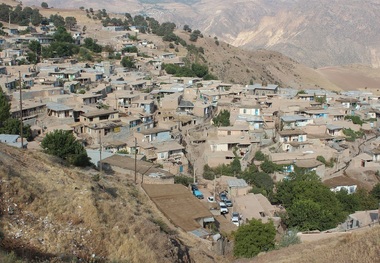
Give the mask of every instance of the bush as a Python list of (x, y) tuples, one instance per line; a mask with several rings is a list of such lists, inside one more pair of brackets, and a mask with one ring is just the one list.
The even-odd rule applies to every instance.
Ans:
[(58, 130), (48, 133), (41, 143), (41, 146), (44, 150), (47, 153), (61, 158), (76, 166), (88, 166), (90, 163), (90, 159), (87, 155), (86, 150), (80, 142), (76, 140), (74, 136), (71, 132), (61, 130)]
[(219, 127), (221, 126), (223, 127), (230, 126), (230, 112), (227, 110), (222, 110), (217, 116), (213, 118), (213, 122), (215, 126)]
[(269, 174), (271, 174), (275, 172), (276, 171), (280, 171), (282, 170), (282, 166), (274, 163), (273, 162), (266, 159), (265, 159), (263, 163), (260, 166), (263, 172)]
[(259, 152), (258, 150), (255, 154), (254, 159), (258, 161), (263, 161), (267, 158), (265, 154), (259, 150)]
[(263, 223), (259, 220), (253, 219), (248, 224), (240, 226), (236, 232), (234, 236), (235, 240), (234, 250), (233, 252), (235, 257), (243, 257), (250, 258), (255, 256), (261, 252), (270, 250), (274, 248), (276, 231), (273, 222)]
[(278, 244), (277, 243), (277, 248), (281, 248), (288, 247), (288, 246), (301, 243), (301, 241), (299, 237), (297, 236), (298, 230), (297, 228), (293, 228), (289, 229), (282, 235), (280, 240)]
[(189, 187), (189, 184), (193, 183), (193, 179), (194, 180), (192, 177), (184, 176), (175, 176), (174, 179), (174, 183), (177, 184), (181, 184), (187, 187), (188, 185)]
[(359, 116), (354, 116), (348, 115), (344, 117), (345, 120), (349, 120), (348, 119), (352, 120), (353, 123), (356, 124), (363, 126), (361, 125), (364, 123)]

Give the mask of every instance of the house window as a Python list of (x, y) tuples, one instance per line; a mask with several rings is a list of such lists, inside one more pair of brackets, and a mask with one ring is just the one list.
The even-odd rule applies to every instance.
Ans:
[(247, 112), (247, 110), (245, 109), (243, 109), (243, 113), (246, 114)]
[(165, 156), (164, 153), (160, 153), (160, 157), (162, 160)]

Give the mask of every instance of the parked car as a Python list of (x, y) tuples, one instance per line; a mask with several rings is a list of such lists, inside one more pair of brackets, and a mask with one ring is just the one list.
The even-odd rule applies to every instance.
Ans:
[(227, 207), (232, 207), (233, 205), (232, 201), (228, 199), (227, 199), (223, 202), (225, 203)]
[(220, 209), (221, 214), (225, 214), (229, 212), (229, 211), (225, 203), (223, 202), (221, 202), (219, 203)]
[(197, 197), (199, 199), (203, 199), (204, 197), (202, 192), (198, 190), (193, 190), (193, 195)]
[(215, 196), (209, 196), (207, 199), (207, 201), (211, 203), (215, 203), (216, 201), (214, 197)]
[(240, 226), (240, 216), (238, 212), (233, 212), (231, 218), (231, 222), (237, 226)]
[(227, 195), (223, 192), (219, 194), (219, 197), (221, 202), (226, 202), (224, 201), (228, 200)]
[(192, 191), (197, 190), (198, 190), (198, 186), (195, 184), (191, 184), (191, 189)]

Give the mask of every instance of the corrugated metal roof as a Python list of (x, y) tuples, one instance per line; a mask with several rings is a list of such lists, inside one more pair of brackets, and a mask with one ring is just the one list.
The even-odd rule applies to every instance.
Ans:
[(230, 179), (232, 180), (228, 180), (227, 183), (229, 187), (236, 187), (238, 188), (247, 187), (248, 185), (244, 179)]

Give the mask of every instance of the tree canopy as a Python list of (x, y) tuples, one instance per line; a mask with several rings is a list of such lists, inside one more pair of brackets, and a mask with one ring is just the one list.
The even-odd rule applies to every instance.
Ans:
[(227, 110), (222, 110), (217, 116), (213, 118), (213, 122), (215, 126), (219, 127), (221, 126), (223, 127), (230, 126), (230, 112)]
[(297, 227), (301, 230), (324, 230), (335, 227), (339, 223), (343, 221), (348, 214), (348, 212), (343, 210), (343, 207), (334, 193), (328, 187), (323, 184), (318, 176), (314, 173), (301, 172), (289, 174), (288, 179), (278, 183), (275, 198), (280, 203), (284, 205), (287, 210), (287, 214), (285, 218), (285, 222), (288, 227)]
[(77, 141), (72, 133), (68, 131), (59, 130), (55, 130), (55, 131), (48, 133), (41, 143), (41, 146), (44, 150), (47, 153), (61, 158), (76, 166), (85, 166), (89, 165), (89, 158), (85, 149), (81, 143)]
[(255, 256), (261, 252), (268, 251), (275, 247), (275, 239), (276, 231), (274, 226), (272, 222), (264, 223), (256, 219), (252, 219), (248, 224), (245, 224), (239, 227), (234, 236), (235, 240), (234, 250), (233, 252), (235, 257), (241, 257), (250, 258)]

